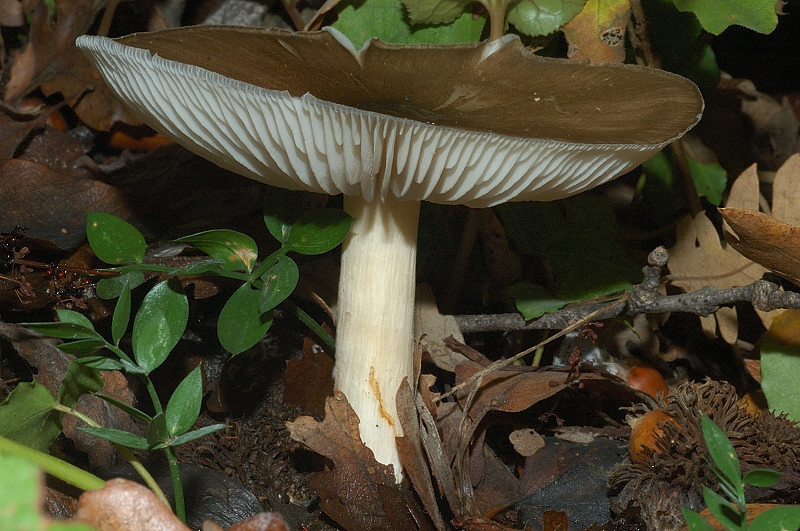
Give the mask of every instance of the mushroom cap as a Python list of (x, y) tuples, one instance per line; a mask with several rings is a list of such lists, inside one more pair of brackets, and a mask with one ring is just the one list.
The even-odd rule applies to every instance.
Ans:
[(282, 188), (361, 196), (369, 201), (389, 197), (482, 207), (515, 200), (554, 200), (587, 190), (632, 169), (696, 125), (703, 108), (702, 97), (693, 82), (671, 73), (639, 66), (619, 64), (592, 65), (536, 56), (513, 35), (489, 43), (454, 45), (395, 45), (372, 39), (358, 52), (340, 32), (329, 29), (311, 33), (253, 28), (198, 26), (131, 35), (116, 40), (82, 35), (76, 43), (97, 66), (102, 76), (132, 110), (151, 126), (196, 153), (236, 173)]

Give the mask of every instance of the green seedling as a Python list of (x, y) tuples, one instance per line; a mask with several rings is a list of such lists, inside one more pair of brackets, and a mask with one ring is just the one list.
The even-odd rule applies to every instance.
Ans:
[[(77, 312), (63, 309), (56, 310), (57, 322), (26, 323), (29, 328), (49, 336), (66, 340), (59, 348), (77, 356), (67, 370), (57, 397), (36, 382), (19, 384), (0, 408), (0, 435), (27, 446), (42, 454), (61, 432), (63, 414), (74, 415), (88, 425), (79, 429), (112, 442), (140, 473), (148, 485), (166, 502), (165, 497), (154, 480), (134, 457), (130, 450), (161, 450), (165, 452), (171, 473), (177, 516), (184, 521), (185, 511), (175, 447), (224, 428), (223, 423), (192, 430), (201, 410), (202, 394), (201, 368), (197, 367), (181, 381), (164, 408), (150, 376), (167, 358), (185, 332), (189, 314), (188, 300), (177, 277), (202, 274), (233, 278), (243, 282), (224, 305), (218, 320), (218, 337), (223, 347), (234, 355), (247, 350), (260, 340), (270, 327), (274, 309), (281, 305), (308, 325), (323, 341), (332, 346), (333, 340), (322, 327), (287, 299), (296, 287), (299, 277), (298, 265), (286, 254), (290, 252), (309, 255), (324, 253), (339, 245), (349, 229), (352, 218), (337, 210), (327, 209), (305, 213), (290, 223), (284, 197), (274, 199), (276, 215), (265, 215), (264, 220), (269, 230), (281, 243), (281, 247), (259, 263), (256, 243), (248, 236), (232, 230), (212, 230), (178, 239), (206, 253), (210, 257), (179, 269), (144, 263), (146, 247), (144, 238), (137, 229), (125, 221), (108, 214), (91, 212), (87, 216), (87, 234), (90, 245), (98, 258), (113, 267), (107, 270), (116, 275), (99, 280), (96, 291), (101, 298), (117, 298), (111, 325), (111, 341), (102, 336), (87, 317)], [(80, 395), (93, 393), (148, 425), (146, 436), (103, 427), (74, 409)], [(152, 403), (153, 415), (100, 393), (103, 383), (101, 370), (118, 370), (139, 377)], [(167, 277), (154, 285), (145, 296), (133, 319), (131, 334), (132, 356), (119, 347), (131, 324), (131, 291), (145, 281), (145, 274), (154, 272)], [(55, 467), (47, 471), (75, 485), (76, 475), (73, 469)], [(113, 356), (96, 355), (103, 348)]]
[[(748, 524), (744, 486), (770, 487), (780, 479), (781, 473), (775, 470), (758, 468), (751, 470), (742, 476), (738, 457), (732, 444), (721, 428), (706, 416), (702, 414), (701, 419), (704, 438), (711, 458), (709, 464), (719, 480), (721, 494), (704, 485), (703, 498), (712, 515), (728, 530), (747, 531), (796, 531), (800, 526), (800, 506), (784, 506), (772, 508), (758, 515)], [(682, 512), (690, 531), (704, 531), (715, 529), (700, 514), (683, 507)]]

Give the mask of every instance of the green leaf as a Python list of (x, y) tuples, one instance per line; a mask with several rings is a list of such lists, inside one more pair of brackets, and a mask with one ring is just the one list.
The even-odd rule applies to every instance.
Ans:
[(113, 265), (120, 265), (133, 262), (140, 263), (144, 257), (146, 250), (146, 244), (143, 236), (133, 225), (113, 215), (100, 212), (87, 212), (86, 232), (89, 243), (94, 253), (101, 261)]
[(144, 450), (148, 449), (148, 443), (146, 439), (138, 435), (121, 430), (104, 428), (85, 427), (81, 426), (77, 428), (82, 431), (117, 444), (133, 449)]
[(105, 340), (92, 338), (94, 339), (83, 339), (60, 344), (58, 347), (63, 352), (77, 356), (84, 356), (92, 354), (107, 346)]
[(68, 407), (73, 408), (77, 403), (79, 398), (84, 394), (88, 394), (93, 393), (101, 389), (104, 383), (104, 379), (98, 370), (88, 365), (73, 360), (68, 367), (60, 386), (57, 399), (59, 403)]
[(144, 274), (139, 270), (129, 270), (115, 277), (109, 277), (100, 279), (96, 286), (96, 292), (98, 296), (103, 299), (108, 300), (118, 297), (122, 292), (126, 283), (131, 291), (145, 282)]
[(123, 370), (123, 364), (118, 360), (106, 357), (107, 356), (85, 356), (76, 359), (72, 362), (80, 364), (102, 371), (115, 370)]
[(299, 270), (296, 263), (290, 258), (284, 255), (277, 256), (277, 263), (268, 269), (261, 277), (264, 283), (259, 296), (258, 306), (261, 313), (264, 313), (272, 309), (289, 297), (294, 290), (299, 280)]
[(41, 322), (37, 323), (21, 323), (26, 327), (48, 336), (63, 339), (102, 339), (97, 333), (92, 330), (87, 330), (85, 327), (71, 323), (55, 322)]
[(744, 484), (765, 488), (773, 485), (778, 482), (782, 474), (778, 471), (770, 469), (756, 468), (749, 471), (743, 476), (742, 480)]
[(113, 313), (111, 326), (112, 338), (114, 345), (118, 346), (121, 339), (125, 333), (129, 324), (131, 312), (131, 296), (130, 277), (126, 276)]
[(471, 0), (403, 0), (403, 3), (407, 10), (409, 20), (413, 24), (448, 24), (457, 19), (472, 2)]
[(507, 15), (507, 21), (519, 31), (531, 36), (547, 35), (558, 30), (578, 14), (583, 8), (586, 2), (585, 0), (522, 0), (516, 3), (512, 3)]
[(689, 531), (714, 531), (714, 527), (698, 513), (685, 508), (681, 507), (682, 514), (688, 526)]
[(174, 241), (188, 244), (204, 252), (213, 258), (224, 261), (222, 268), (230, 270), (251, 272), (258, 255), (258, 249), (254, 240), (245, 234), (227, 229), (215, 229), (179, 238)]
[(197, 366), (179, 383), (169, 400), (165, 413), (166, 427), (168, 434), (173, 437), (183, 434), (193, 426), (199, 415), (202, 401), (202, 378), (201, 367)]
[(451, 23), (444, 25), (420, 25), (410, 26), (407, 19), (407, 13), (401, 0), (346, 0), (340, 4), (337, 21), (331, 25), (347, 36), (354, 44), (356, 48), (361, 48), (369, 38), (376, 37), (387, 42), (415, 44), (426, 43), (443, 44), (478, 41), (486, 21), (483, 17), (473, 17), (471, 12), (464, 12)]
[(538, 318), (547, 313), (553, 312), (561, 308), (570, 302), (554, 296), (547, 290), (543, 287), (529, 282), (519, 282), (509, 286), (504, 289), (505, 293), (513, 299), (519, 313), (523, 316), (525, 320), (530, 320)]
[(714, 491), (704, 486), (703, 489), (703, 495), (704, 501), (712, 515), (728, 529), (741, 529), (746, 516), (737, 512), (730, 502)]
[(800, 506), (794, 505), (792, 506), (786, 506), (776, 507), (763, 512), (758, 515), (751, 521), (749, 531), (795, 531), (800, 528)]
[(330, 251), (341, 243), (346, 236), (354, 219), (342, 210), (334, 209), (319, 209), (305, 213), (293, 224), (288, 237), (284, 245), (288, 250), (293, 251), (306, 255), (316, 255)]
[(262, 313), (259, 309), (259, 303), (261, 296), (260, 291), (252, 289), (251, 284), (245, 283), (234, 292), (221, 311), (218, 319), (217, 332), (221, 345), (230, 353), (236, 355), (252, 347), (266, 334), (272, 323), (272, 312)]
[(684, 12), (690, 11), (694, 13), (704, 28), (714, 35), (718, 35), (731, 25), (739, 25), (760, 33), (768, 34), (775, 30), (777, 23), (776, 0), (674, 0), (675, 7)]
[(144, 298), (134, 320), (132, 336), (133, 351), (138, 364), (147, 374), (162, 364), (183, 335), (188, 319), (188, 301), (186, 296), (183, 292), (179, 281), (175, 278), (157, 283)]
[(584, 194), (567, 199), (543, 203), (531, 202), (502, 204), (495, 208), (505, 228), (508, 237), (520, 253), (545, 261), (549, 266), (555, 285), (555, 294), (543, 294), (543, 307), (557, 307), (555, 299), (568, 302), (607, 295), (631, 288), (631, 282), (641, 277), (640, 269), (632, 263), (627, 252), (616, 239), (617, 230), (614, 211), (607, 199)]
[(40, 507), (41, 501), (44, 497), (42, 475), (35, 465), (24, 458), (12, 455), (0, 454), (0, 468), (3, 474), (3, 478), (0, 482), (0, 529), (21, 531), (25, 530), (36, 531), (40, 530), (55, 531), (92, 531), (92, 527), (86, 524), (75, 522), (50, 523), (48, 519), (43, 515)]
[(762, 338), (761, 355), (762, 389), (766, 397), (769, 408), (786, 414), (788, 418), (796, 422), (800, 422), (800, 402), (797, 391), (800, 387), (800, 347), (786, 345), (767, 334)]
[(40, 451), (46, 453), (53, 441), (61, 432), (61, 424), (58, 415), (53, 409), (57, 404), (51, 393), (42, 385), (37, 382), (20, 382), (0, 406), (0, 435)]
[(148, 423), (152, 421), (152, 417), (138, 409), (123, 402), (113, 397), (101, 393), (97, 393), (94, 395), (122, 410), (128, 414), (141, 420)]
[(714, 423), (709, 417), (701, 414), (701, 421), (703, 434), (709, 454), (711, 458), (725, 479), (740, 492), (741, 490), (741, 476), (739, 459), (732, 444), (721, 428)]
[(263, 217), (265, 225), (272, 236), (282, 244), (287, 240), (293, 224), (301, 214), (304, 208), (301, 194), (294, 192), (273, 187), (269, 187), (269, 191), (264, 202), (263, 211)]
[(157, 445), (170, 439), (166, 426), (166, 419), (164, 413), (160, 413), (155, 416), (152, 419), (149, 426), (147, 436), (147, 442), (150, 449), (157, 449)]
[(706, 197), (711, 204), (719, 206), (722, 200), (724, 192), (726, 188), (728, 179), (727, 174), (720, 164), (716, 163), (712, 164), (705, 164), (697, 161), (687, 156), (687, 161), (695, 187), (699, 196)]
[(173, 447), (193, 441), (214, 432), (227, 428), (227, 425), (223, 424), (215, 424), (213, 425), (205, 426), (194, 431), (188, 432), (173, 438), (163, 445), (157, 445), (153, 449), (166, 446)]
[(226, 261), (221, 259), (207, 259), (203, 260), (200, 260), (184, 267), (171, 270), (166, 275), (173, 276), (188, 276), (205, 274), (210, 271), (213, 271), (226, 264)]
[(93, 324), (85, 315), (75, 311), (64, 309), (56, 309), (56, 315), (59, 322), (75, 324), (93, 332), (95, 331)]

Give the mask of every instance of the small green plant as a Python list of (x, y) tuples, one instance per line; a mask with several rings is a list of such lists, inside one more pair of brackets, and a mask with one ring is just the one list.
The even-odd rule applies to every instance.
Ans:
[[(738, 457), (732, 444), (723, 431), (707, 416), (701, 415), (702, 429), (711, 460), (709, 464), (719, 479), (720, 494), (705, 485), (703, 489), (704, 501), (712, 514), (726, 529), (746, 531), (796, 531), (800, 526), (800, 506), (783, 506), (770, 509), (758, 515), (748, 524), (744, 485), (767, 487), (774, 484), (780, 479), (781, 473), (774, 470), (757, 468), (751, 470), (742, 476)], [(686, 508), (681, 509), (690, 531), (705, 531), (714, 529), (701, 515)]]
[[(175, 447), (224, 428), (224, 423), (191, 430), (200, 413), (202, 398), (202, 368), (197, 367), (180, 382), (164, 407), (150, 376), (167, 358), (184, 333), (189, 317), (189, 304), (178, 277), (201, 274), (222, 276), (242, 281), (221, 310), (218, 321), (218, 337), (223, 347), (234, 355), (245, 351), (262, 338), (271, 325), (273, 310), (280, 304), (303, 321), (326, 343), (333, 346), (333, 341), (324, 329), (288, 299), (299, 279), (298, 266), (286, 253), (321, 254), (338, 246), (348, 232), (352, 218), (339, 210), (325, 209), (305, 213), (293, 222), (287, 221), (292, 208), (291, 201), (282, 197), (273, 201), (274, 215), (264, 215), (265, 224), (272, 235), (281, 243), (281, 247), (259, 263), (256, 243), (247, 235), (231, 230), (211, 230), (177, 239), (206, 253), (209, 257), (179, 269), (144, 263), (146, 245), (143, 235), (127, 222), (109, 214), (94, 212), (87, 213), (87, 236), (93, 251), (100, 260), (113, 266), (105, 271), (111, 276), (100, 279), (96, 288), (97, 294), (105, 299), (117, 298), (111, 325), (111, 340), (104, 338), (86, 316), (71, 310), (57, 309), (55, 322), (26, 323), (27, 327), (66, 341), (58, 348), (77, 357), (68, 368), (56, 398), (38, 382), (19, 384), (0, 407), (0, 435), (45, 453), (61, 431), (63, 414), (73, 415), (88, 425), (79, 429), (112, 442), (137, 470), (157, 495), (166, 500), (155, 482), (132, 454), (131, 450), (164, 450), (172, 476), (176, 515), (185, 520), (183, 496)], [(74, 409), (80, 396), (88, 393), (100, 397), (146, 424), (148, 428), (146, 436), (103, 427)], [(100, 393), (104, 382), (100, 370), (120, 370), (141, 379), (152, 403), (153, 415)], [(145, 273), (154, 273), (166, 278), (156, 283), (145, 296), (134, 318), (131, 333), (132, 356), (120, 348), (120, 342), (131, 325), (131, 291), (145, 282)], [(64, 475), (63, 479), (74, 484), (68, 469), (57, 467), (47, 472)], [(96, 355), (103, 348), (114, 356)]]

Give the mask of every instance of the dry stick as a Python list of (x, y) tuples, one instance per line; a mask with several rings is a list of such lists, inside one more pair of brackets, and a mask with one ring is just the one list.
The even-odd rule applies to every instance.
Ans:
[(296, 30), (301, 30), (307, 25), (302, 15), (297, 8), (297, 0), (283, 0), (283, 4), (286, 12), (289, 16)]
[(630, 0), (629, 3), (634, 22), (634, 30), (631, 34), (631, 39), (634, 47), (640, 49), (644, 57), (646, 64), (654, 68), (661, 68), (661, 62), (653, 52), (649, 36), (646, 17), (640, 0)]

